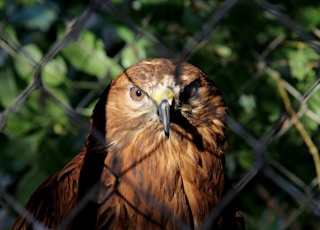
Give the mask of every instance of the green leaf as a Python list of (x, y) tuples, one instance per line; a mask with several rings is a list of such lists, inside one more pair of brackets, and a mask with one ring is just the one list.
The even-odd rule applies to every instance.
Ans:
[(237, 155), (237, 159), (239, 163), (239, 164), (243, 169), (247, 170), (251, 168), (253, 164), (254, 159), (252, 153), (251, 153), (247, 151), (240, 151)]
[(134, 40), (134, 36), (133, 31), (126, 27), (122, 26), (120, 26), (117, 30), (118, 34), (120, 38), (127, 42), (132, 42)]
[(248, 95), (244, 94), (240, 96), (239, 103), (244, 109), (246, 113), (252, 113), (255, 108), (256, 108), (256, 104), (255, 99), (253, 95)]
[(298, 79), (299, 80), (303, 80), (306, 76), (307, 75), (309, 70), (307, 66), (308, 66), (308, 63), (314, 60), (319, 60), (318, 56), (314, 50), (308, 47), (301, 47), (303, 48), (299, 48), (296, 50), (289, 50), (288, 53), (289, 64), (291, 71), (292, 76)]
[(300, 120), (303, 125), (305, 130), (309, 133), (311, 133), (311, 131), (315, 131), (319, 128), (319, 124), (315, 121), (314, 120), (309, 118), (309, 117), (304, 116), (300, 118)]
[[(24, 51), (24, 53), (20, 52), (19, 57), (14, 59), (14, 63), (15, 69), (22, 79), (27, 80), (25, 81), (30, 82), (33, 78), (33, 73), (34, 69), (33, 62), (29, 60), (31, 59), (36, 62), (40, 61), (42, 57), (42, 52), (37, 46), (33, 44), (28, 44), (30, 45), (23, 46), (22, 48)], [(27, 53), (27, 57), (26, 55), (25, 53)]]
[(305, 57), (302, 51), (300, 50), (296, 52), (290, 52), (288, 53), (289, 59), (289, 65), (291, 69), (291, 73), (295, 78), (300, 79), (300, 80), (304, 78), (306, 72), (305, 71)]
[(45, 67), (43, 73), (43, 81), (50, 86), (56, 86), (61, 84), (65, 82), (67, 71), (67, 67), (64, 60), (60, 57), (57, 57), (49, 62)]
[[(28, 117), (24, 115), (26, 114), (20, 114), (26, 112), (26, 110), (27, 109), (24, 108), (20, 109), (20, 111), (21, 112), (14, 115), (9, 116), (9, 117), (6, 123), (6, 127), (14, 137), (17, 137), (22, 136), (29, 132), (34, 127), (32, 122), (29, 121), (31, 120), (26, 118)], [(25, 122), (20, 122), (23, 121)]]
[[(50, 100), (48, 100), (45, 106), (45, 113), (50, 115), (51, 120), (49, 124), (57, 123), (60, 124), (65, 124), (69, 122), (67, 116), (67, 111), (60, 105)], [(54, 93), (59, 99), (65, 103), (68, 103), (68, 99), (63, 90), (55, 89)]]
[(16, 43), (19, 44), (19, 40), (17, 39), (17, 35), (16, 28), (12, 27), (14, 26), (6, 25), (4, 28), (5, 33), (7, 33), (8, 37), (9, 35), (11, 40), (13, 40), (11, 41)]
[(298, 15), (297, 15), (300, 21), (301, 27), (302, 25), (304, 29), (311, 30), (317, 27), (320, 23), (320, 7), (307, 6), (298, 11)]
[(217, 44), (219, 45), (216, 45), (215, 49), (218, 54), (222, 57), (226, 58), (231, 57), (232, 53), (232, 49), (231, 48), (227, 46), (222, 44)]
[(25, 174), (19, 182), (19, 183), (16, 190), (16, 196), (19, 201), (23, 203), (23, 204), (27, 202), (31, 195), (48, 176), (44, 171), (40, 170), (37, 168), (33, 168)]
[(14, 76), (12, 72), (9, 68), (4, 68), (6, 69), (0, 70), (0, 102), (4, 107), (8, 107), (14, 100), (16, 97), (18, 93), (17, 90), (16, 82)]
[[(38, 155), (39, 151), (39, 148), (40, 144), (45, 136), (45, 132), (41, 130), (36, 131), (38, 132), (34, 132), (31, 134), (17, 135), (17, 133), (12, 132), (15, 136), (12, 137), (19, 137), (14, 140), (14, 144), (8, 145), (6, 147), (4, 153), (7, 156), (13, 157), (18, 155), (19, 156), (19, 160), (23, 160), (26, 164), (31, 165), (34, 163), (34, 158)], [(16, 127), (19, 128), (19, 126)]]
[(128, 44), (123, 50), (121, 54), (121, 61), (122, 65), (126, 68), (134, 64), (138, 61), (142, 59), (146, 58), (147, 54), (146, 55), (146, 50), (149, 44), (148, 41), (143, 38), (142, 38), (138, 40), (133, 44)]
[(50, 27), (57, 17), (57, 13), (55, 12), (54, 8), (48, 8), (46, 4), (34, 4), (36, 5), (32, 5), (29, 7), (21, 8), (19, 11), (15, 13), (12, 19), (14, 23), (18, 25), (23, 26), (29, 29), (39, 29), (43, 31), (47, 31)]
[[(53, 95), (66, 105), (70, 105), (70, 99), (67, 94), (65, 90), (61, 89), (58, 87), (49, 87), (48, 91), (49, 89)], [(54, 102), (55, 107), (56, 105), (58, 109), (63, 109), (63, 108), (55, 103)], [(47, 103), (49, 104), (52, 102), (50, 101)]]
[(121, 67), (110, 58), (106, 55), (103, 44), (101, 40), (96, 38), (95, 35), (88, 31), (83, 31), (77, 43), (73, 43), (64, 48), (62, 51), (68, 61), (76, 68), (86, 73), (96, 76), (100, 79), (104, 78), (109, 71), (113, 76), (114, 76), (121, 72)]
[(320, 91), (318, 90), (308, 101), (308, 105), (311, 110), (313, 110), (314, 113), (320, 115)]

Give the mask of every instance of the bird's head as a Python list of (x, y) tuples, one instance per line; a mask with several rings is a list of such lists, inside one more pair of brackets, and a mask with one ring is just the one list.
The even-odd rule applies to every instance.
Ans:
[(148, 59), (140, 62), (130, 67), (124, 71), (116, 78), (112, 82), (104, 94), (103, 103), (99, 102), (94, 112), (93, 119), (93, 126), (96, 120), (100, 119), (101, 115), (97, 107), (104, 106), (106, 125), (104, 130), (108, 141), (133, 141), (139, 136), (143, 136), (144, 140), (150, 139), (155, 141), (160, 139), (167, 140), (174, 138), (171, 136), (182, 138), (186, 136), (193, 139), (206, 135), (210, 138), (218, 139), (223, 142), (224, 138), (223, 130), (224, 126), (225, 108), (223, 100), (217, 88), (207, 76), (202, 71), (188, 63), (166, 59)]

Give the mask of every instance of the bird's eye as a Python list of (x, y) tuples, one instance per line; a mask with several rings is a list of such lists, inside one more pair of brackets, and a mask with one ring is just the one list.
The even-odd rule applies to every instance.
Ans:
[(199, 83), (195, 81), (196, 82), (193, 82), (186, 86), (180, 94), (180, 100), (183, 101), (187, 101), (192, 97), (196, 96), (198, 92), (199, 84)]
[(132, 99), (136, 101), (140, 101), (144, 98), (145, 94), (142, 90), (137, 87), (132, 87), (130, 90), (130, 95)]

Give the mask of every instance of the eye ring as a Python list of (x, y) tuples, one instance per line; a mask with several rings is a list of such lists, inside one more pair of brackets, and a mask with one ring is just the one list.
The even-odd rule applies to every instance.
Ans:
[(135, 86), (131, 88), (130, 91), (130, 96), (133, 100), (137, 101), (141, 101), (144, 98), (145, 94), (141, 89)]

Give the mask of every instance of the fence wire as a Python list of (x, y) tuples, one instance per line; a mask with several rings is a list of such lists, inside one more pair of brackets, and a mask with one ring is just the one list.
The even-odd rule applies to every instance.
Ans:
[[(2, 147), (0, 161), (0, 229), (9, 229), (16, 217), (24, 211), (23, 207), (28, 198), (44, 179), (58, 170), (80, 150), (89, 126), (88, 118), (97, 99), (104, 88), (123, 69), (143, 58), (160, 57), (176, 58), (187, 61), (204, 70), (219, 86), (229, 108), (227, 138), (229, 147), (226, 152), (228, 173), (234, 182), (233, 187), (204, 222), (202, 229), (209, 229), (220, 212), (235, 196), (239, 195), (246, 213), (246, 224), (248, 229), (319, 229), (320, 209), (319, 191), (320, 169), (319, 154), (320, 132), (318, 127), (320, 123), (320, 79), (319, 65), (320, 43), (320, 3), (273, 3), (261, 0), (245, 1), (236, 0), (218, 1), (122, 1), (93, 0), (89, 2), (68, 3), (66, 7), (60, 1), (26, 1), (22, 3), (0, 3), (1, 11), (6, 16), (1, 19), (0, 30), (0, 140)], [(62, 229), (90, 198), (90, 192), (60, 227)], [(154, 204), (154, 208), (170, 215), (170, 210), (165, 210), (150, 197), (149, 201)], [(177, 218), (177, 225), (184, 229), (188, 228)], [(36, 223), (32, 215), (27, 215), (27, 219)], [(46, 13), (44, 17), (34, 15), (38, 12)], [(45, 229), (38, 223), (38, 229)], [(146, 191), (140, 192), (147, 197)], [(55, 15), (54, 20), (48, 16)]]

